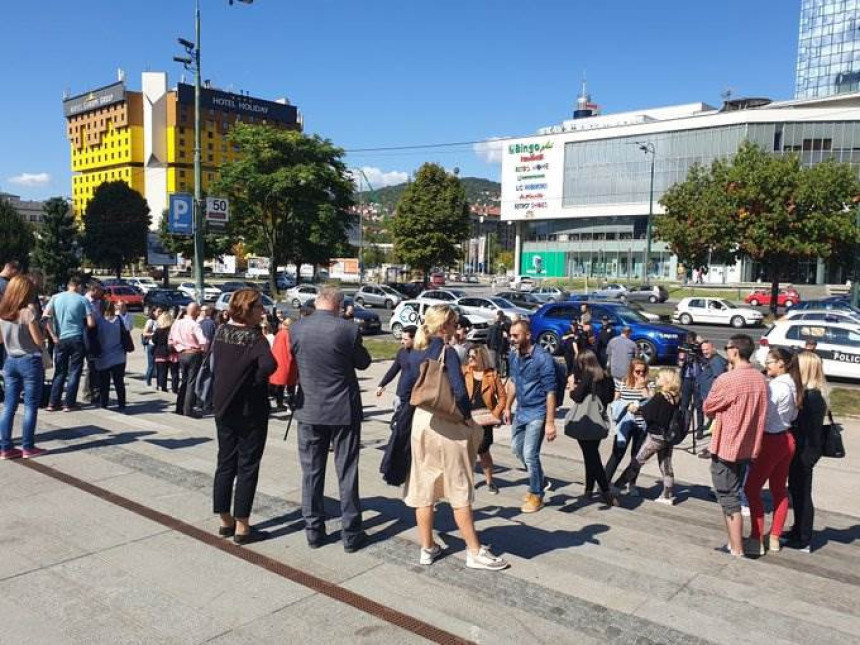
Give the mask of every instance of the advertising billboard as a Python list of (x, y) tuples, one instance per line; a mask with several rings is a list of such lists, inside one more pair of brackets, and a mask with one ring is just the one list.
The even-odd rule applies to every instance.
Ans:
[(98, 89), (64, 100), (63, 104), (64, 116), (69, 117), (85, 112), (117, 103), (125, 100), (125, 86), (124, 82), (118, 82), (111, 85)]
[(551, 135), (505, 142), (503, 147), (502, 170), (501, 220), (519, 220), (542, 219), (563, 216), (561, 210), (563, 187), (564, 144)]
[[(266, 119), (286, 124), (297, 124), (297, 108), (294, 106), (213, 89), (209, 88), (201, 88), (201, 110), (209, 109)], [(188, 84), (178, 83), (177, 97), (180, 104), (194, 106), (194, 86)]]
[(540, 251), (538, 252), (524, 252), (522, 255), (521, 273), (528, 276), (538, 278), (558, 278), (566, 276), (565, 267), (565, 253), (560, 251)]

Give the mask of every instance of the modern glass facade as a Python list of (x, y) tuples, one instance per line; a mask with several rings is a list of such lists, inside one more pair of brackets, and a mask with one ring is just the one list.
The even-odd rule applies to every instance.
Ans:
[(795, 98), (806, 98), (825, 97), (840, 93), (860, 91), (860, 9), (860, 0), (803, 0), (801, 8), (795, 94)]

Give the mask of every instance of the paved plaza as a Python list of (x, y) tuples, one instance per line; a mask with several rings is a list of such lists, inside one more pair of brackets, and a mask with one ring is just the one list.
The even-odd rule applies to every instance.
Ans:
[(686, 452), (675, 451), (680, 502), (672, 508), (650, 502), (659, 488), (656, 462), (643, 469), (641, 498), (623, 498), (621, 508), (611, 509), (581, 500), (584, 473), (577, 444), (563, 436), (545, 448), (545, 466), (555, 485), (544, 511), (526, 516), (519, 511), (527, 477), (510, 454), (508, 429), (497, 431), (494, 449), (501, 495), (477, 488), (476, 521), (483, 541), (512, 563), (503, 574), (466, 570), (464, 548), (448, 508), (441, 503), (437, 524), (448, 555), (430, 567), (419, 566), (413, 514), (400, 500), (400, 490), (383, 484), (377, 471), (389, 430), (390, 398), (376, 399), (372, 393), (387, 364), (377, 362), (362, 376), (365, 404), (361, 484), (370, 545), (354, 555), (345, 554), (339, 542), (335, 480), (330, 471), (327, 485), (332, 541), (317, 551), (307, 549), (299, 510), (300, 482), (294, 427), (285, 442), (286, 414), (272, 418), (253, 519), (271, 538), (243, 548), (213, 537), (218, 522), (211, 512), (211, 485), (216, 449), (213, 419), (196, 420), (171, 414), (172, 397), (143, 387), (140, 350), (130, 360), (128, 415), (88, 408), (72, 413), (39, 413), (39, 444), (52, 452), (37, 460), (0, 463), (0, 643), (178, 643), (345, 642), (402, 643), (424, 641), (494, 643), (860, 643), (860, 499), (857, 494), (860, 471), (860, 421), (846, 423), (847, 459), (822, 461), (816, 471), (818, 549), (811, 555), (789, 551), (741, 561), (715, 551), (725, 540), (719, 507), (709, 497), (708, 463)]

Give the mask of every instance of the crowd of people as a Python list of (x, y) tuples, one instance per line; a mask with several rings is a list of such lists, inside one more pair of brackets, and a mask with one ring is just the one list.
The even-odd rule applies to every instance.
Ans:
[[(403, 487), (403, 503), (414, 509), (420, 545), (418, 562), (429, 566), (444, 549), (433, 538), (435, 508), (442, 499), (449, 503), (466, 546), (466, 567), (498, 571), (509, 564), (481, 543), (473, 518), (476, 464), (480, 465), (487, 492), (498, 495), (492, 455), (495, 428), (505, 423), (511, 426), (511, 450), (528, 474), (521, 512), (538, 513), (553, 485), (541, 465), (542, 444), (556, 440), (560, 429), (579, 444), (585, 469), (584, 499), (591, 500), (597, 489), (606, 508), (619, 505), (619, 495), (639, 496), (637, 482), (642, 466), (656, 455), (664, 486), (656, 501), (671, 506), (676, 498), (672, 453), (695, 418), (698, 433), (709, 429), (712, 488), (725, 518), (728, 554), (777, 552), (783, 545), (810, 551), (814, 511), (811, 492), (814, 467), (821, 455), (828, 396), (820, 358), (813, 352), (792, 353), (776, 348), (769, 352), (765, 376), (750, 363), (754, 341), (743, 333), (731, 337), (722, 359), (712, 343), (702, 342), (700, 352), (677, 368), (660, 368), (653, 382), (625, 327), (616, 336), (606, 320), (595, 336), (587, 306), (564, 339), (562, 363), (533, 341), (528, 321), (499, 318), (491, 328), (487, 347), (467, 341), (468, 323), (449, 305), (429, 307), (420, 325), (403, 329), (400, 351), (375, 390), (378, 398), (398, 375), (390, 436), (380, 468), (384, 482)], [(217, 430), (218, 452), (213, 487), (213, 512), (220, 518), (219, 534), (243, 545), (263, 537), (250, 521), (265, 443), (272, 400), (293, 410), (302, 478), (302, 510), (308, 547), (317, 548), (328, 541), (322, 497), (329, 451), (333, 451), (341, 508), (341, 540), (348, 553), (366, 544), (358, 477), (363, 413), (357, 372), (372, 364), (357, 326), (343, 315), (343, 295), (336, 287), (324, 287), (313, 308), (294, 323), (288, 318), (267, 319), (260, 292), (249, 288), (232, 293), (226, 313), (190, 303), (182, 312), (153, 309), (139, 336), (146, 353), (145, 385), (176, 394), (174, 413), (193, 417), (212, 412)], [(5, 397), (0, 425), (0, 459), (39, 456), (34, 432), (47, 368), (54, 365), (45, 411), (74, 411), (85, 365), (84, 394), (95, 405), (107, 408), (112, 384), (118, 412), (126, 409), (125, 358), (133, 350), (132, 323), (122, 308), (103, 298), (102, 286), (93, 283), (84, 295), (76, 277), (41, 309), (34, 281), (8, 264), (0, 275), (0, 319)], [(762, 487), (768, 483), (775, 507), (770, 531), (765, 531)], [(22, 397), (21, 450), (13, 446), (11, 422)], [(604, 465), (599, 446), (614, 431), (611, 455)], [(751, 528), (746, 545), (743, 540), (743, 508), (748, 504)], [(783, 534), (791, 497), (795, 525)], [(570, 408), (563, 422), (555, 414), (564, 403)]]

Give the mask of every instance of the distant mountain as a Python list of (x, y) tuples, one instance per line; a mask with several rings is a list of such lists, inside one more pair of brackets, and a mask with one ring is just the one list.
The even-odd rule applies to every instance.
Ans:
[[(461, 181), (465, 189), (467, 198), (470, 204), (485, 203), (492, 205), (498, 205), (500, 201), (501, 184), (497, 182), (483, 178), (471, 177), (462, 177)], [(403, 183), (397, 185), (380, 188), (372, 194), (369, 190), (354, 194), (356, 202), (368, 203), (373, 202), (381, 203), (385, 212), (392, 213), (407, 184)]]

